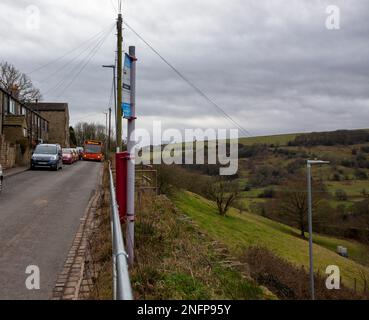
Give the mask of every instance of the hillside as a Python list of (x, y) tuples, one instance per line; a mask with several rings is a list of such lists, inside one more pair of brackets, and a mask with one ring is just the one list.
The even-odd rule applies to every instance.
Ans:
[[(298, 266), (308, 267), (308, 242), (298, 237), (299, 233), (298, 230), (259, 216), (249, 213), (240, 214), (238, 210), (232, 209), (228, 217), (225, 218), (218, 215), (214, 203), (189, 192), (180, 192), (174, 198), (174, 202), (181, 210), (195, 221), (209, 236), (218, 241), (225, 244), (234, 254), (239, 256), (243, 254), (246, 248), (256, 245), (266, 247), (271, 250), (279, 256)], [(369, 280), (369, 251), (367, 246), (354, 241), (343, 240), (331, 237), (318, 235), (314, 239), (315, 245), (314, 249), (315, 265), (315, 270), (323, 273), (328, 265), (335, 265), (339, 266), (341, 270), (343, 283), (348, 287), (354, 288), (354, 283), (356, 278), (358, 289), (363, 289), (363, 274)], [(343, 258), (335, 253), (334, 251), (339, 244), (348, 247), (350, 255), (350, 259)]]
[(287, 146), (289, 142), (293, 141), (299, 134), (295, 133), (296, 134), (284, 134), (274, 135), (264, 136), (260, 136), (241, 138), (239, 139), (239, 143), (245, 145), (262, 144), (266, 144), (270, 145), (272, 144), (282, 146)]

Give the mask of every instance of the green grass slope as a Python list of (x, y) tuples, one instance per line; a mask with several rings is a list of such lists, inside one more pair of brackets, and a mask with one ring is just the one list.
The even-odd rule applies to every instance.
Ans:
[[(219, 216), (214, 203), (189, 192), (180, 192), (173, 199), (178, 208), (190, 217), (204, 230), (212, 237), (228, 246), (231, 251), (237, 255), (241, 255), (248, 247), (256, 245), (266, 247), (281, 257), (298, 266), (302, 265), (307, 269), (309, 263), (308, 250), (308, 242), (298, 237), (299, 232), (295, 229), (262, 217), (248, 213), (239, 214), (237, 210), (232, 209), (226, 218)], [(353, 288), (355, 279), (357, 280), (357, 285), (358, 289), (363, 288), (364, 284), (362, 274), (369, 278), (369, 252), (368, 248), (362, 244), (352, 241), (344, 240), (326, 236), (316, 235), (314, 238), (315, 244), (314, 248), (315, 270), (324, 273), (327, 267), (331, 265), (335, 265), (340, 267), (343, 282), (347, 286)], [(334, 252), (339, 244), (347, 247), (350, 255), (350, 259), (343, 258)]]
[(283, 134), (279, 135), (261, 136), (242, 138), (239, 139), (239, 143), (243, 144), (243, 145), (264, 144), (270, 145), (272, 144), (277, 145), (284, 146), (288, 145), (288, 143), (294, 140), (299, 134)]

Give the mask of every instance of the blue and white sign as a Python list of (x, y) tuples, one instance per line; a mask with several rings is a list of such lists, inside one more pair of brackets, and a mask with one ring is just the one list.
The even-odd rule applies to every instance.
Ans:
[(123, 115), (125, 119), (129, 119), (132, 117), (131, 102), (131, 71), (132, 61), (131, 57), (127, 54), (125, 54), (124, 68), (123, 71), (123, 98), (122, 109)]
[(132, 116), (131, 104), (129, 103), (122, 103), (122, 109), (123, 115), (125, 119), (130, 119)]

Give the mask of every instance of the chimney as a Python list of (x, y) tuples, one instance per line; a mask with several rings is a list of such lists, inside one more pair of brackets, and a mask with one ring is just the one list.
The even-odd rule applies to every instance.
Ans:
[(17, 99), (19, 98), (19, 86), (15, 84), (14, 84), (10, 86), (10, 92), (13, 97)]

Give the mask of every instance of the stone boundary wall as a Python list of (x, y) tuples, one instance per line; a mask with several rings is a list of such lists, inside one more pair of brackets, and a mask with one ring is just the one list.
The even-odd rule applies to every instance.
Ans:
[(97, 190), (90, 200), (83, 216), (80, 221), (80, 225), (62, 270), (59, 274), (53, 291), (52, 300), (81, 300), (88, 299), (89, 295), (93, 288), (93, 279), (94, 275), (87, 274), (90, 268), (86, 265), (91, 260), (89, 256), (89, 239), (97, 227), (97, 222), (96, 220), (97, 212), (101, 207), (101, 202), (102, 190), (101, 185), (102, 181), (103, 169), (102, 167)]

